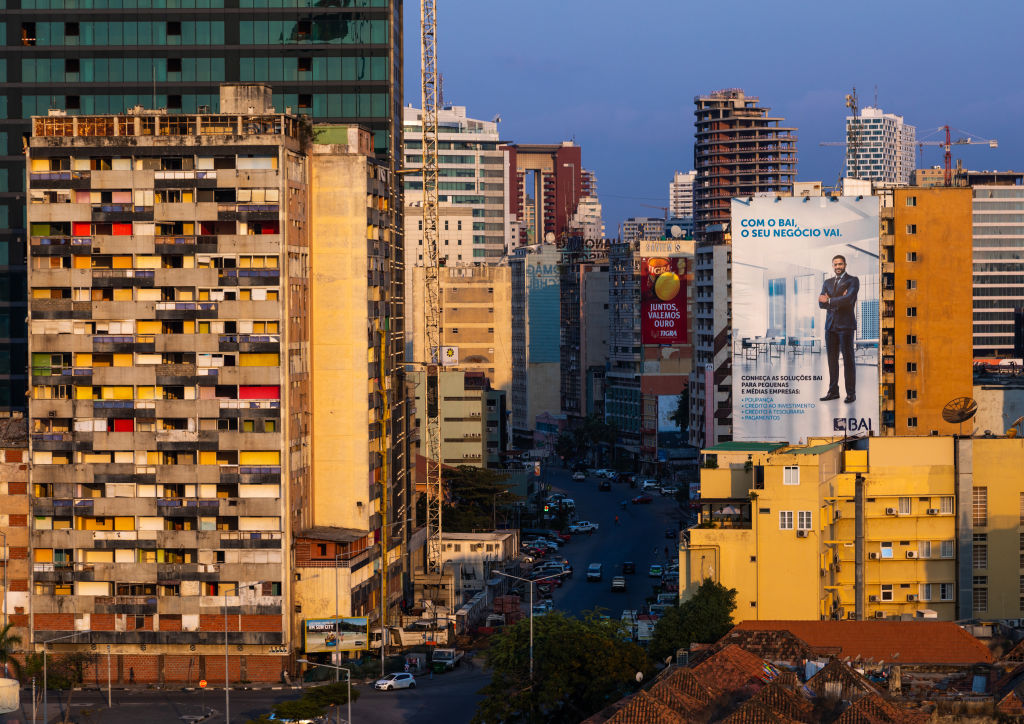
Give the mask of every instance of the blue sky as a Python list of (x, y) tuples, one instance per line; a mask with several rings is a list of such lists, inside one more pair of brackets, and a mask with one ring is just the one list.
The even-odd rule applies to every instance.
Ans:
[[(487, 120), (500, 113), (502, 139), (524, 143), (552, 143), (573, 139), (582, 147), (584, 165), (596, 172), (609, 236), (629, 216), (661, 214), (640, 204), (667, 205), (667, 187), (674, 171), (692, 167), (693, 96), (722, 88), (741, 87), (798, 129), (798, 179), (834, 183), (842, 171), (842, 148), (818, 146), (819, 142), (843, 140), (844, 96), (856, 85), (862, 107), (873, 103), (876, 85), (879, 106), (918, 127), (918, 138), (941, 139), (933, 130), (945, 124), (970, 133), (953, 133), (999, 140), (999, 148), (956, 146), (952, 154), (970, 168), (1024, 170), (1024, 96), (1020, 34), (1024, 25), (1024, 2), (979, 0), (972, 3), (861, 0), (857, 3), (735, 0), (729, 2), (570, 0), (438, 0), (438, 59), (446, 102), (466, 106), (471, 117)], [(419, 1), (405, 0), (406, 101), (419, 105)], [(942, 164), (941, 148), (924, 149), (924, 167)]]

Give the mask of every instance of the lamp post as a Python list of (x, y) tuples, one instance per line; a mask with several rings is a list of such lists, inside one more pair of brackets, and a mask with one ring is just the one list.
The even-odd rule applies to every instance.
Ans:
[(6, 541), (7, 539), (6, 532), (0, 531), (0, 538), (2, 538), (2, 542), (4, 553), (3, 597), (4, 596), (2, 603), (3, 625), (5, 630), (8, 622), (7, 606), (8, 590), (8, 578), (9, 554)]
[(492, 571), (501, 576), (518, 580), (525, 583), (529, 586), (530, 595), (529, 599), (530, 613), (530, 637), (529, 660), (529, 670), (531, 686), (533, 681), (534, 673), (533, 650), (534, 645), (533, 640), (534, 636), (533, 631), (533, 584), (545, 580), (561, 577), (565, 573), (560, 573), (542, 577), (532, 580), (523, 578), (499, 571)]
[[(223, 594), (224, 638), (225, 682), (225, 724), (230, 724), (230, 675), (229, 670), (228, 637), (227, 588), (226, 586)], [(263, 584), (264, 580), (251, 584), (247, 584), (243, 586), (237, 583), (234, 585), (235, 595), (239, 594), (240, 590), (244, 589), (252, 589)]]
[[(337, 673), (340, 669), (346, 671), (348, 684), (347, 707), (347, 724), (352, 724), (351, 711), (351, 671), (349, 668), (337, 666), (316, 663), (303, 659), (296, 659), (297, 663), (302, 663), (308, 665), (335, 669), (336, 673), (336, 680), (338, 675)], [(340, 724), (340, 705), (336, 711), (338, 724)]]
[(413, 519), (408, 518), (383, 525), (384, 532), (381, 542), (381, 608), (380, 615), (381, 637), (380, 643), (381, 653), (381, 676), (385, 676), (385, 645), (387, 637), (386, 620), (387, 603), (386, 598), (386, 577), (389, 571), (388, 550), (388, 544), (390, 536), (390, 528), (408, 523)]
[(91, 631), (79, 631), (63, 636), (56, 637), (45, 642), (43, 648), (43, 718), (44, 724), (48, 721), (48, 704), (47, 681), (47, 647), (54, 642), (75, 637), (84, 634), (91, 633)]

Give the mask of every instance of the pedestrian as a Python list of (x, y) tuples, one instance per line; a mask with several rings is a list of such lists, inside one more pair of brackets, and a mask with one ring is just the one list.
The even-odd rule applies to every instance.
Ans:
[(404, 672), (407, 673), (410, 671), (410, 666), (408, 661), (406, 661), (404, 665)]
[(130, 666), (129, 671), (129, 681), (130, 685), (135, 683), (134, 668)]
[(432, 664), (429, 670), (429, 679), (432, 680), (433, 678), (433, 667)]

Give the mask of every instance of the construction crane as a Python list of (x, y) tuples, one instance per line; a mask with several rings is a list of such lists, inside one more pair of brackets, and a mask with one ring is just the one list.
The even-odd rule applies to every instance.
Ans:
[(440, 337), (441, 317), (438, 244), (439, 230), (438, 189), (438, 112), (439, 94), (436, 51), (436, 37), (437, 25), (435, 0), (421, 0), (421, 72), (422, 116), (423, 242), (425, 250), (425, 267), (424, 314), (425, 346), (428, 358), (425, 362), (426, 412), (424, 416), (427, 444), (425, 459), (426, 473), (426, 500), (427, 572), (440, 573), (442, 569), (442, 508), (443, 500), (439, 405), (439, 367), (441, 363)]
[(664, 220), (668, 220), (669, 211), (669, 207), (664, 207), (660, 206), (641, 203), (638, 205), (649, 208), (659, 209), (663, 211), (663, 216)]
[(944, 186), (952, 186), (952, 164), (951, 149), (952, 145), (987, 145), (991, 148), (998, 148), (998, 141), (993, 139), (978, 138), (967, 136), (961, 137), (955, 140), (951, 140), (951, 131), (955, 130), (960, 133), (968, 133), (959, 129), (953, 129), (948, 125), (937, 128), (933, 133), (944, 132), (945, 136), (944, 141), (918, 141), (919, 157), (919, 166), (923, 166), (923, 150), (925, 146), (936, 146), (944, 149)]
[[(843, 147), (847, 149), (847, 159), (857, 158), (857, 152), (860, 148), (861, 134), (861, 129), (858, 123), (847, 124), (847, 140), (842, 142), (820, 142), (819, 146)], [(844, 97), (844, 105), (849, 109), (854, 119), (858, 117), (859, 109), (858, 97), (855, 86), (851, 92)], [(847, 172), (850, 173), (850, 178), (857, 178), (857, 169), (848, 165)]]

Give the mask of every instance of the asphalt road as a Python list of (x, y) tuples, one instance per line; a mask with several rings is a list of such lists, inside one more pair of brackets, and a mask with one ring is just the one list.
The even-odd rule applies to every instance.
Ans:
[[(462, 724), (469, 722), (481, 697), (477, 693), (490, 679), (476, 666), (462, 665), (452, 672), (430, 678), (427, 674), (417, 678), (417, 689), (388, 692), (375, 691), (366, 683), (354, 682), (353, 687), (359, 690), (361, 696), (352, 704), (352, 720), (361, 724), (392, 724), (402, 722), (443, 720), (447, 723)], [(140, 689), (136, 690), (114, 690), (114, 707), (106, 708), (106, 692), (76, 691), (71, 701), (72, 721), (84, 724), (181, 724), (212, 709), (216, 713), (204, 720), (204, 724), (225, 724), (223, 689), (197, 692)], [(297, 690), (231, 691), (231, 724), (242, 724), (251, 718), (270, 711), (274, 703), (297, 698), (302, 694)], [(28, 724), (32, 722), (27, 692), (23, 692), (23, 714), (0, 715), (1, 724)], [(56, 704), (56, 692), (50, 692), (50, 722), (61, 721), (64, 709)], [(346, 718), (345, 706), (339, 712), (343, 722)], [(36, 722), (43, 721), (41, 707)], [(331, 722), (336, 721), (332, 711)]]
[[(545, 468), (544, 476), (554, 492), (561, 492), (575, 501), (578, 519), (597, 522), (601, 529), (592, 535), (574, 535), (572, 541), (560, 549), (559, 554), (568, 559), (574, 567), (574, 575), (552, 593), (555, 609), (577, 615), (596, 606), (615, 619), (619, 618), (624, 609), (640, 609), (653, 591), (655, 579), (647, 577), (651, 563), (678, 563), (677, 545), (679, 525), (683, 512), (673, 498), (650, 492), (654, 500), (651, 504), (635, 505), (629, 502), (623, 511), (620, 502), (638, 496), (641, 491), (623, 483), (613, 483), (611, 492), (598, 492), (598, 479), (589, 477), (586, 481), (572, 481), (570, 472), (559, 468)], [(597, 562), (604, 565), (604, 576), (601, 582), (586, 582), (587, 565)], [(611, 577), (625, 575), (627, 586), (625, 593), (613, 593), (610, 589)], [(623, 561), (632, 561), (637, 565), (635, 574), (622, 574)], [(674, 532), (672, 539), (665, 537), (666, 528)], [(619, 525), (614, 524), (618, 515)]]

